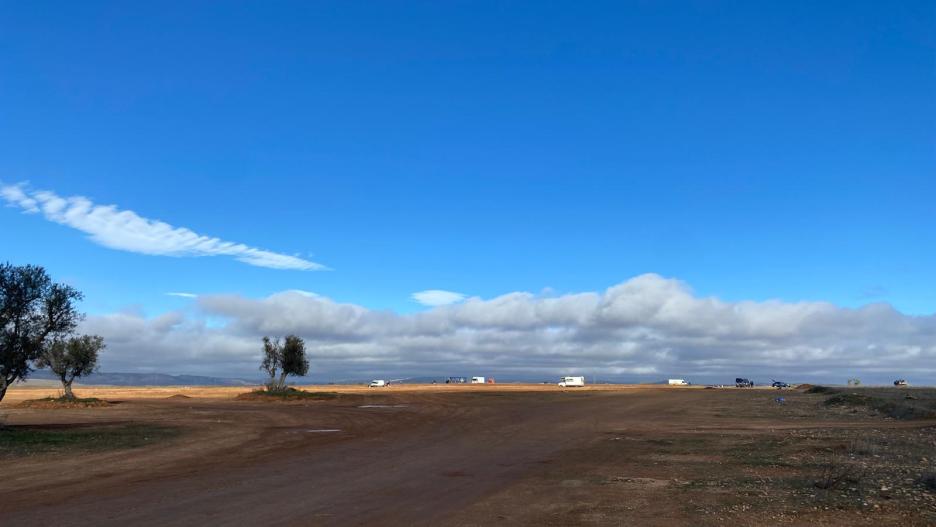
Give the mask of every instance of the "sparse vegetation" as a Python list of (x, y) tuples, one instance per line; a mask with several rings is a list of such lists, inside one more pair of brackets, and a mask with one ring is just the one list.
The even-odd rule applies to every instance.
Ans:
[(73, 452), (88, 452), (141, 447), (171, 439), (180, 433), (179, 429), (170, 427), (140, 424), (118, 426), (56, 427), (51, 426), (39, 427), (28, 427), (24, 426), (0, 428), (0, 458), (42, 454)]
[(835, 490), (846, 484), (856, 485), (860, 482), (862, 475), (862, 471), (860, 467), (849, 459), (849, 452), (843, 448), (831, 448), (827, 460), (821, 467), (821, 476), (815, 483), (816, 487), (823, 490)]
[(916, 419), (933, 417), (936, 413), (936, 398), (919, 398), (908, 394), (898, 393), (891, 389), (867, 389), (863, 393), (855, 392), (844, 392), (832, 391), (833, 395), (824, 402), (825, 406), (836, 407), (865, 408), (896, 419)]
[(39, 399), (28, 400), (21, 403), (17, 406), (24, 408), (46, 408), (50, 409), (59, 408), (73, 408), (96, 407), (108, 406), (114, 404), (97, 398), (89, 398), (67, 397), (63, 395), (58, 397), (50, 397)]

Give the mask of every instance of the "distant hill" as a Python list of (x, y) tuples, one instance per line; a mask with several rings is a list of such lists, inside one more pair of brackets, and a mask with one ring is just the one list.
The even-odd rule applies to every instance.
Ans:
[[(189, 375), (175, 375), (156, 373), (96, 373), (80, 379), (80, 383), (84, 385), (140, 386), (174, 386), (183, 385), (190, 386), (194, 385), (201, 386), (247, 386), (259, 384), (259, 382), (242, 379)], [(40, 370), (32, 373), (29, 379), (42, 380), (55, 380), (54, 376), (48, 371)]]

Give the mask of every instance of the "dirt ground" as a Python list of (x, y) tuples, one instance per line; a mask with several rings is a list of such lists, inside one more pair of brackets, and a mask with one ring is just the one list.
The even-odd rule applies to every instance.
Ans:
[(336, 386), (304, 387), (310, 391), (338, 392), (336, 397), (305, 401), (237, 400), (248, 389), (186, 387), (130, 388), (82, 387), (77, 394), (111, 401), (104, 408), (20, 408), (20, 402), (56, 394), (54, 388), (13, 387), (0, 407), (0, 420), (12, 429), (153, 425), (181, 432), (135, 448), (0, 456), (0, 524), (7, 525), (350, 525), (378, 522), (383, 525), (762, 525), (936, 525), (936, 493), (924, 483), (936, 457), (936, 420), (897, 420), (868, 412), (824, 406), (825, 395), (786, 391), (781, 405), (775, 391), (644, 386), (597, 386), (567, 390), (541, 385), (437, 386), (371, 388)]

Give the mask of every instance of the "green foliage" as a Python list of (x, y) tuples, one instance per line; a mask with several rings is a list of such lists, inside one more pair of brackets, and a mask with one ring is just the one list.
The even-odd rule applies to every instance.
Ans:
[(302, 376), (307, 374), (309, 367), (309, 363), (306, 357), (304, 342), (300, 337), (293, 335), (288, 335), (282, 343), (279, 338), (273, 339), (263, 336), (263, 356), (260, 368), (270, 376), (266, 389), (271, 392), (284, 391), (286, 387), (286, 380), (289, 375)]
[(105, 347), (102, 337), (94, 335), (82, 335), (79, 336), (56, 340), (42, 352), (36, 364), (41, 368), (47, 367), (58, 376), (62, 383), (65, 391), (65, 398), (74, 398), (71, 388), (73, 380), (89, 374), (97, 369), (98, 354)]
[(274, 386), (276, 377), (282, 362), (282, 347), (279, 338), (271, 339), (265, 335), (262, 340), (263, 342), (263, 356), (260, 369), (268, 373), (270, 380), (268, 383), (268, 387)]
[(304, 342), (300, 337), (294, 335), (290, 335), (285, 338), (283, 349), (283, 361), (282, 366), (283, 370), (287, 375), (304, 376), (308, 373), (309, 367), (309, 363), (306, 357)]
[(48, 339), (64, 336), (75, 328), (81, 317), (74, 304), (82, 298), (81, 293), (69, 286), (53, 282), (42, 267), (29, 265), (19, 266), (0, 264), (0, 401), (12, 383), (28, 376), (32, 362), (38, 358)]

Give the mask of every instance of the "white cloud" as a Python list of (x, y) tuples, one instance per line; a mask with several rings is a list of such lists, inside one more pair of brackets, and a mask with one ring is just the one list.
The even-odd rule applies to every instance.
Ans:
[(197, 298), (198, 296), (197, 294), (184, 292), (170, 292), (165, 295), (170, 296), (185, 298)]
[(322, 265), (299, 257), (273, 252), (198, 234), (187, 228), (173, 226), (161, 221), (144, 218), (132, 211), (119, 209), (112, 205), (97, 205), (83, 196), (61, 197), (50, 191), (29, 191), (21, 185), (0, 185), (0, 195), (9, 205), (18, 207), (29, 213), (42, 213), (47, 220), (74, 228), (87, 234), (92, 241), (109, 248), (150, 255), (159, 255), (181, 257), (228, 256), (250, 265), (275, 269), (310, 270), (325, 269)]
[(410, 375), (481, 374), (554, 376), (579, 372), (602, 377), (637, 376), (650, 380), (672, 376), (728, 382), (736, 376), (841, 382), (856, 375), (866, 380), (908, 377), (917, 382), (936, 381), (936, 316), (907, 316), (882, 303), (847, 309), (823, 302), (727, 302), (711, 297), (697, 297), (683, 282), (650, 274), (639, 276), (602, 291), (545, 297), (519, 291), (491, 299), (472, 298), (407, 316), (287, 290), (258, 300), (235, 295), (199, 295), (196, 314), (171, 313), (151, 320), (131, 313), (87, 318), (86, 329), (103, 335), (108, 342), (105, 371), (131, 371), (139, 365), (162, 371), (235, 375), (255, 375), (261, 336), (295, 334), (306, 338), (316, 379), (336, 379), (381, 373)]
[(426, 290), (411, 294), (411, 298), (417, 302), (426, 306), (433, 306), (431, 307), (453, 304), (461, 301), (465, 298), (465, 294), (442, 290)]
[(7, 201), (8, 206), (18, 206), (28, 213), (36, 213), (40, 212), (36, 201), (25, 194), (20, 185), (11, 185), (9, 186), (0, 186), (0, 197)]

